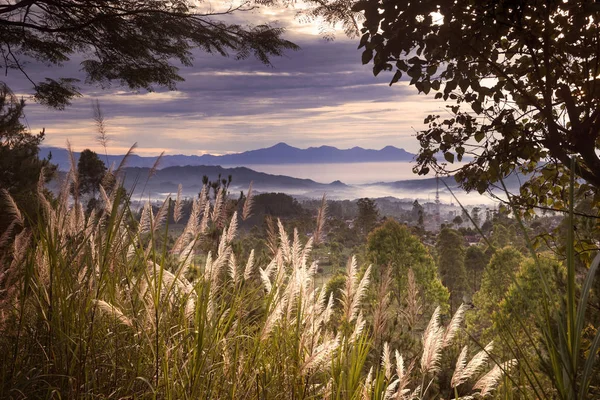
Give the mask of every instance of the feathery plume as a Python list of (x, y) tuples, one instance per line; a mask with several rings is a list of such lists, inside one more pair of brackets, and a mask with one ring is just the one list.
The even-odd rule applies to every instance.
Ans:
[(333, 312), (334, 300), (333, 293), (330, 293), (330, 295), (326, 306), (323, 312), (322, 313), (322, 323), (326, 325), (329, 321)]
[(451, 379), (451, 386), (453, 389), (465, 381), (462, 379), (464, 370), (466, 365), (466, 361), (468, 346), (464, 346), (457, 360), (455, 368), (453, 375)]
[(321, 243), (323, 231), (327, 214), (327, 209), (326, 194), (323, 194), (321, 205), (318, 211), (316, 223), (316, 227), (313, 235), (314, 239), (314, 243), (317, 245)]
[(212, 253), (210, 250), (207, 255), (204, 271), (204, 275), (205, 279), (210, 280), (212, 276), (212, 263), (213, 265)]
[(300, 369), (300, 373), (303, 375), (310, 371), (313, 371), (318, 368), (330, 361), (334, 351), (338, 348), (339, 344), (339, 336), (337, 336), (333, 339), (329, 340), (322, 343), (315, 349), (313, 353), (303, 364)]
[(405, 394), (410, 390), (406, 388), (409, 382), (408, 378), (412, 368), (412, 363), (406, 371), (404, 363), (404, 359), (396, 349), (395, 353), (396, 363), (396, 374), (398, 378), (398, 384), (396, 394), (396, 399), (403, 399)]
[[(163, 284), (168, 290), (172, 287), (176, 287), (180, 290), (186, 294), (192, 293), (193, 289), (192, 285), (187, 281), (180, 278), (181, 274), (179, 273), (176, 275), (166, 269), (162, 269), (162, 278)], [(148, 266), (153, 268), (160, 268), (158, 265), (151, 261), (148, 261)]]
[(279, 230), (280, 246), (281, 246), (282, 254), (284, 258), (284, 260), (288, 261), (290, 260), (292, 255), (291, 252), (291, 248), (289, 240), (282, 223), (280, 219), (278, 219), (277, 222)]
[(153, 218), (152, 212), (152, 208), (149, 201), (145, 203), (145, 204), (142, 210), (138, 227), (138, 234), (146, 233), (150, 231)]
[[(456, 386), (457, 386), (476, 375), (480, 371), (487, 361), (490, 353), (493, 349), (493, 342), (490, 342), (485, 348), (477, 353), (464, 367), (459, 375), (456, 380)], [(454, 382), (454, 375), (453, 380)], [(457, 364), (458, 367), (458, 361)]]
[(261, 268), (259, 268), (260, 274), (261, 279), (265, 287), (266, 293), (270, 293), (272, 289), (272, 285), (268, 271)]
[(370, 391), (371, 393), (371, 388), (373, 380), (373, 367), (371, 366), (368, 373), (366, 378), (364, 384), (362, 385), (361, 400), (371, 400)]
[(242, 220), (245, 221), (252, 215), (253, 197), (253, 183), (251, 180), (248, 190), (246, 198), (244, 202), (243, 208), (242, 211)]
[(156, 173), (164, 155), (164, 150), (157, 158), (149, 171), (148, 175), (148, 179), (152, 178)]
[(373, 266), (369, 265), (357, 287), (356, 287), (352, 301), (350, 319), (350, 321), (354, 319), (358, 313), (359, 309), (360, 303), (366, 294), (367, 292), (368, 286), (370, 282), (370, 275), (372, 267)]
[(210, 202), (206, 201), (205, 205), (202, 220), (200, 221), (199, 230), (198, 234), (199, 233), (203, 234), (204, 233), (208, 230), (208, 227), (210, 215)]
[(130, 157), (135, 151), (137, 147), (137, 143), (134, 143), (127, 152), (122, 159), (114, 174), (115, 176), (119, 175), (122, 170), (126, 165), (127, 162)]
[(231, 219), (226, 235), (226, 239), (227, 243), (231, 243), (235, 237), (237, 231), (238, 225), (238, 218), (237, 211), (235, 211)]
[(199, 223), (200, 215), (202, 210), (201, 205), (202, 200), (199, 198), (195, 198), (192, 202), (192, 206), (189, 218), (187, 223), (182, 234), (178, 237), (173, 247), (172, 251), (176, 253), (180, 252), (183, 247), (186, 246), (186, 241), (191, 238), (195, 237), (198, 232), (200, 221)]
[(276, 228), (275, 223), (273, 219), (269, 214), (265, 218), (267, 226), (266, 232), (267, 230), (267, 246), (273, 256), (277, 255), (278, 247), (278, 237)]
[(228, 270), (230, 277), (233, 281), (235, 283), (237, 283), (238, 278), (236, 261), (235, 259), (235, 255), (232, 253), (229, 257)]
[(254, 249), (252, 249), (249, 256), (244, 272), (244, 280), (248, 280), (252, 277), (254, 266)]
[(348, 338), (348, 343), (354, 343), (359, 337), (362, 333), (364, 329), (366, 321), (363, 317), (362, 313), (359, 313), (355, 323), (355, 326), (353, 331), (349, 339)]
[(185, 276), (187, 272), (192, 264), (194, 259), (194, 251), (195, 241), (191, 241), (185, 249), (181, 253), (179, 256), (179, 260), (180, 266), (177, 273), (181, 276)]
[(307, 241), (301, 253), (301, 257), (300, 262), (303, 265), (307, 263), (312, 249), (313, 242), (313, 238), (311, 236)]
[(14, 231), (15, 225), (16, 227), (16, 221), (13, 220), (0, 237), (0, 248), (1, 248), (7, 244)]
[(436, 372), (439, 370), (439, 364), (443, 342), (444, 329), (439, 324), (439, 319), (440, 307), (438, 306), (435, 310), (425, 331), (422, 338), (423, 344), (423, 351), (421, 359), (421, 373)]
[(182, 214), (183, 204), (181, 200), (182, 192), (182, 185), (180, 184), (179, 183), (178, 188), (177, 195), (174, 207), (174, 219), (175, 223), (177, 223), (181, 220), (182, 216)]
[(355, 282), (357, 281), (358, 269), (355, 256), (352, 256), (348, 261), (346, 267), (346, 278), (344, 287), (342, 290), (342, 302), (344, 309), (344, 315), (346, 320), (350, 321), (352, 303), (354, 292)]
[(391, 379), (392, 373), (392, 363), (391, 359), (392, 357), (388, 342), (385, 342), (383, 346), (382, 358), (381, 363), (382, 367), (383, 367), (386, 379)]
[(165, 221), (166, 221), (169, 208), (169, 201), (170, 197), (167, 197), (163, 202), (161, 206), (157, 212), (156, 215), (153, 220), (152, 225), (152, 229), (154, 233)]
[(465, 304), (461, 304), (453, 316), (451, 320), (446, 329), (444, 334), (442, 347), (445, 347), (449, 345), (455, 336), (458, 330), (464, 319), (466, 308)]
[(267, 339), (270, 334), (277, 323), (283, 314), (283, 310), (284, 310), (287, 304), (287, 298), (284, 294), (279, 300), (269, 314), (263, 328), (261, 335), (261, 340)]
[(294, 228), (293, 235), (293, 241), (290, 250), (291, 261), (293, 262), (295, 268), (299, 268), (301, 265), (302, 256), (301, 255), (302, 247), (299, 235), (297, 228)]
[(419, 292), (415, 277), (414, 272), (411, 267), (408, 271), (408, 280), (406, 294), (406, 306), (400, 309), (400, 313), (406, 323), (411, 329), (414, 328), (422, 311), (422, 307), (420, 299)]
[[(72, 183), (72, 187), (63, 187), (64, 193), (61, 193), (65, 201), (59, 201), (60, 204), (66, 206), (66, 199), (70, 191), (73, 195), (75, 204), (79, 202), (79, 179), (77, 169), (77, 165), (75, 161), (74, 153), (69, 140), (67, 140), (67, 147), (69, 158), (70, 166), (70, 170), (67, 176), (71, 178)], [(69, 181), (68, 177), (66, 181)]]
[(390, 268), (386, 267), (382, 272), (380, 281), (377, 287), (376, 304), (373, 314), (373, 336), (375, 340), (375, 345), (377, 348), (388, 321), (388, 313), (390, 305), (390, 287), (392, 283)]
[(99, 187), (99, 191), (104, 204), (104, 208), (107, 213), (110, 213), (112, 210), (113, 204), (111, 200), (107, 194), (103, 186), (101, 184)]
[(220, 187), (216, 196), (213, 208), (212, 216), (211, 218), (214, 223), (218, 225), (220, 221), (221, 213), (221, 209), (223, 205), (224, 199), (224, 191), (222, 187)]
[(123, 324), (127, 326), (133, 326), (131, 320), (124, 315), (123, 312), (118, 309), (114, 306), (102, 300), (94, 299), (92, 301), (93, 305), (97, 307), (100, 311), (106, 315), (111, 317)]
[(10, 194), (7, 189), (0, 189), (1, 196), (4, 200), (5, 206), (6, 206), (5, 211), (10, 216), (12, 216), (15, 222), (22, 226), (24, 225), (24, 223), (22, 215), (12, 196)]
[(392, 381), (386, 388), (384, 396), (384, 400), (386, 400), (391, 399), (394, 395), (396, 391), (397, 386), (399, 382), (399, 379), (395, 379), (397, 380)]
[(477, 381), (473, 387), (473, 390), (480, 390), (480, 396), (483, 398), (490, 394), (497, 386), (503, 374), (509, 372), (517, 363), (516, 359), (513, 359), (506, 362), (501, 365), (495, 365), (491, 371), (490, 371)]
[(102, 109), (98, 100), (99, 99), (92, 100), (92, 106), (93, 118), (96, 125), (97, 131), (96, 141), (102, 146), (105, 152), (106, 158), (107, 164), (108, 162), (107, 149), (108, 143), (110, 139), (106, 128), (105, 121), (105, 117)]
[(358, 282), (358, 269), (355, 256), (353, 256), (348, 260), (346, 271), (346, 282), (342, 294), (342, 303), (344, 307), (344, 315), (347, 321), (352, 322), (358, 314), (360, 303), (366, 293), (370, 279), (371, 266), (368, 267), (364, 274), (362, 279)]

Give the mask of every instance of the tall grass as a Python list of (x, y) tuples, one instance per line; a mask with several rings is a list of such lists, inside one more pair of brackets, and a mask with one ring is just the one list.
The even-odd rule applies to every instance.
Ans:
[[(599, 382), (600, 369), (598, 361), (600, 354), (600, 327), (596, 327), (593, 337), (584, 345), (584, 337), (587, 329), (586, 322), (589, 316), (589, 304), (600, 263), (600, 254), (596, 255), (583, 276), (578, 278), (576, 269), (574, 212), (575, 208), (575, 159), (571, 157), (570, 174), (570, 183), (568, 195), (566, 253), (564, 261), (566, 272), (566, 286), (564, 292), (557, 293), (552, 290), (547, 274), (541, 264), (541, 258), (536, 252), (532, 241), (518, 209), (503, 181), (500, 181), (516, 220), (524, 236), (528, 251), (536, 266), (541, 302), (542, 313), (536, 316), (534, 328), (515, 313), (515, 321), (507, 321), (499, 314), (502, 330), (500, 336), (513, 355), (520, 359), (519, 368), (520, 382), (510, 379), (520, 397), (524, 398), (574, 400), (594, 399), (600, 397), (600, 387), (592, 387), (592, 381)], [(527, 293), (512, 276), (514, 285), (524, 299), (535, 298), (537, 294)], [(467, 212), (466, 214), (480, 234), (494, 252), (493, 246)], [(521, 329), (526, 339), (521, 341), (514, 332), (515, 328)], [(527, 347), (533, 349), (534, 357), (530, 359), (522, 356), (528, 353)], [(462, 211), (467, 211), (453, 194)], [(450, 188), (444, 183), (451, 193)]]
[[(240, 260), (232, 250), (238, 227), (237, 212), (228, 221), (224, 212), (225, 194), (221, 189), (213, 201), (209, 200), (207, 187), (193, 203), (189, 222), (171, 247), (167, 245), (169, 215), (178, 221), (181, 217), (180, 194), (175, 201), (165, 200), (155, 214), (148, 203), (136, 219), (121, 191), (111, 187), (101, 188), (101, 207), (86, 216), (80, 198), (69, 195), (78, 182), (74, 166), (55, 201), (47, 198), (40, 183), (38, 195), (44, 214), (25, 228), (17, 208), (13, 211), (21, 230), (13, 241), (10, 257), (1, 261), (0, 287), (0, 398), (22, 398), (311, 399), (385, 399), (434, 398), (441, 353), (453, 340), (465, 314), (462, 306), (446, 328), (441, 325), (438, 307), (424, 333), (422, 356), (406, 365), (401, 355), (384, 346), (383, 362), (367, 366), (374, 332), (362, 304), (370, 284), (371, 266), (362, 273), (353, 257), (348, 262), (340, 301), (315, 284), (316, 263), (311, 260), (312, 239), (304, 243), (296, 230), (290, 237), (279, 220), (271, 233), (273, 256), (268, 265), (256, 265), (252, 252), (248, 260)], [(457, 361), (452, 387), (457, 398), (460, 390), (483, 398), (497, 386), (501, 375), (514, 361), (494, 367), (485, 375), (486, 354), (478, 353), (468, 363), (466, 347)], [(211, 227), (222, 231), (217, 246), (207, 254), (204, 265), (197, 265), (196, 251)], [(243, 217), (250, 215), (250, 208), (243, 209)]]

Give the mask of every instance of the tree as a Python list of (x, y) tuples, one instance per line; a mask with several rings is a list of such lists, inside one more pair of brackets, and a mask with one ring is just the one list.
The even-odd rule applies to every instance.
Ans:
[(408, 283), (408, 270), (412, 269), (427, 312), (432, 311), (438, 304), (444, 308), (448, 300), (448, 290), (442, 285), (433, 259), (425, 247), (416, 236), (412, 235), (407, 227), (389, 218), (382, 225), (371, 232), (367, 239), (367, 249), (369, 260), (379, 268), (374, 269), (376, 275), (384, 268), (390, 266), (394, 284), (392, 295), (401, 306), (404, 302)]
[[(498, 304), (498, 315), (494, 315), (495, 332), (501, 332), (510, 329), (515, 337), (522, 336), (518, 338), (525, 343), (529, 342), (521, 328), (527, 327), (527, 333), (535, 332), (535, 324), (539, 322), (539, 318), (543, 313), (544, 302), (558, 306), (564, 290), (560, 287), (564, 284), (564, 269), (550, 252), (539, 256), (537, 263), (532, 259), (528, 258), (523, 260), (520, 265), (514, 281), (509, 286), (505, 293), (503, 300)], [(540, 289), (539, 269), (542, 269), (553, 298), (544, 298), (544, 290)], [(539, 333), (536, 333), (536, 340), (540, 345), (542, 341)], [(519, 320), (521, 324), (512, 323)], [(534, 349), (530, 349), (532, 357)], [(514, 329), (516, 324), (520, 329)], [(525, 326), (518, 326), (524, 323)]]
[(79, 195), (91, 193), (92, 198), (96, 199), (96, 194), (99, 189), (106, 172), (106, 167), (104, 163), (95, 152), (85, 148), (80, 154), (77, 167), (78, 173)]
[(492, 327), (492, 316), (494, 312), (498, 311), (500, 302), (504, 299), (507, 292), (514, 280), (515, 274), (519, 271), (519, 267), (525, 258), (520, 252), (511, 247), (506, 247), (496, 251), (484, 269), (480, 290), (473, 296), (473, 302), (477, 309), (477, 313), (475, 318), (477, 327), (485, 332), (489, 332)]
[(452, 222), (457, 226), (460, 227), (463, 223), (464, 222), (461, 216), (457, 215), (453, 220)]
[(422, 215), (424, 210), (422, 205), (415, 199), (412, 206), (411, 215), (413, 219), (414, 220), (418, 220), (421, 215)]
[(379, 220), (380, 216), (378, 211), (377, 206), (373, 200), (368, 198), (362, 198), (357, 201), (358, 209), (358, 215), (356, 221), (357, 226), (364, 235), (368, 234), (377, 224)]
[(438, 255), (438, 269), (442, 282), (448, 289), (450, 293), (450, 299), (451, 313), (458, 308), (463, 301), (463, 297), (466, 293), (467, 285), (467, 281), (465, 267), (465, 252), (464, 239), (462, 235), (453, 229), (445, 228), (440, 231), (437, 239), (436, 248)]
[[(365, 19), (360, 43), (363, 65), (372, 62), (374, 74), (395, 70), (390, 84), (397, 83), (404, 74), (420, 93), (436, 92), (435, 97), (450, 101), (449, 116), (430, 115), (425, 120), (429, 127), (417, 135), (421, 147), (414, 172), (425, 175), (431, 170), (441, 174), (456, 172), (456, 178), (465, 189), (484, 192), (494, 183), (516, 171), (527, 173), (542, 172), (521, 187), (522, 201), (529, 205), (538, 203), (559, 208), (565, 207), (562, 187), (567, 186), (571, 155), (575, 160), (573, 172), (584, 181), (580, 191), (597, 193), (600, 186), (600, 159), (597, 151), (600, 146), (600, 51), (600, 4), (591, 0), (567, 1), (550, 1), (442, 0), (433, 2), (415, 1), (408, 2), (366, 0), (357, 2), (354, 10), (364, 12)], [(452, 164), (470, 155), (462, 167), (453, 168)], [(443, 160), (436, 159), (439, 152), (445, 156)]]
[(472, 221), (474, 225), (476, 228), (480, 227), (480, 210), (482, 210), (478, 207), (473, 207), (471, 210), (471, 215)]
[(0, 60), (2, 71), (17, 70), (24, 74), (34, 86), (34, 96), (40, 103), (63, 109), (73, 97), (78, 96), (77, 80), (70, 77), (55, 79), (47, 78), (41, 82), (34, 82), (27, 73), (26, 59), (35, 59), (46, 64), (58, 66), (70, 60), (75, 54), (83, 59), (80, 64), (88, 82), (105, 86), (115, 81), (133, 90), (153, 90), (153, 85), (174, 89), (176, 83), (183, 80), (173, 62), (189, 67), (193, 60), (192, 50), (197, 48), (205, 52), (226, 55), (232, 51), (237, 59), (253, 56), (268, 65), (271, 56), (279, 56), (287, 49), (298, 49), (296, 45), (281, 38), (283, 29), (267, 25), (247, 26), (225, 22), (221, 15), (251, 10), (266, 2), (244, 1), (240, 6), (222, 10), (200, 9), (195, 1), (187, 0), (172, 1), (150, 0), (140, 2), (136, 0), (95, 0), (82, 2), (73, 0), (23, 0), (14, 2), (3, 1), (0, 5), (0, 52), (3, 56)]
[[(0, 189), (6, 190), (20, 207), (26, 216), (33, 217), (37, 211), (36, 192), (42, 170), (44, 175), (41, 180), (46, 183), (53, 174), (56, 168), (46, 159), (39, 160), (38, 156), (39, 146), (44, 138), (44, 132), (37, 134), (32, 134), (27, 131), (20, 121), (25, 103), (14, 96), (6, 86), (0, 83)], [(6, 208), (5, 199), (0, 198), (0, 238), (12, 222)]]
[(471, 287), (473, 294), (479, 290), (480, 284), (482, 277), (482, 273), (487, 263), (487, 257), (483, 251), (479, 246), (469, 246), (466, 251), (464, 264), (467, 278)]

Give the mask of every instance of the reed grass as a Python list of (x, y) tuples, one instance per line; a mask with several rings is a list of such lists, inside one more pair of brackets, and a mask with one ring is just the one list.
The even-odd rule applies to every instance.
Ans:
[[(269, 223), (269, 245), (273, 256), (267, 265), (258, 265), (252, 252), (246, 261), (233, 251), (238, 229), (238, 214), (227, 219), (225, 191), (220, 190), (211, 202), (207, 186), (193, 202), (189, 221), (172, 246), (167, 245), (170, 215), (177, 221), (181, 218), (181, 190), (174, 201), (166, 199), (155, 214), (147, 202), (138, 217), (115, 184), (102, 188), (100, 206), (87, 216), (80, 198), (70, 195), (78, 182), (74, 164), (56, 199), (48, 198), (41, 185), (37, 193), (44, 213), (16, 235), (10, 259), (2, 261), (0, 305), (0, 398), (317, 399), (428, 399), (437, 396), (436, 384), (442, 352), (452, 344), (464, 318), (465, 306), (461, 306), (446, 327), (441, 324), (439, 306), (433, 314), (422, 339), (422, 353), (408, 362), (385, 342), (381, 359), (371, 366), (369, 354), (373, 352), (374, 333), (389, 313), (383, 302), (377, 326), (372, 326), (364, 304), (370, 285), (372, 266), (361, 270), (353, 256), (348, 262), (340, 300), (315, 283), (317, 264), (311, 261), (312, 240), (303, 241), (296, 230), (290, 236), (280, 221)], [(468, 350), (464, 348), (457, 361), (451, 390), (481, 398), (490, 394), (515, 361), (486, 364), (489, 347), (466, 362)], [(203, 265), (196, 265), (196, 253), (211, 229), (217, 229), (221, 236)], [(416, 288), (409, 302), (413, 308), (405, 318), (410, 319), (420, 312)], [(251, 215), (251, 189), (241, 215), (243, 219)], [(12, 211), (17, 224), (23, 218), (16, 209)], [(193, 269), (201, 271), (191, 280), (188, 272)]]

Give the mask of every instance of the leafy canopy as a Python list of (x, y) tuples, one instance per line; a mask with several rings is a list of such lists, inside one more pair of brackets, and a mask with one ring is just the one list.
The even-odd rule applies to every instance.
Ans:
[[(268, 65), (271, 56), (279, 56), (287, 49), (297, 49), (296, 45), (282, 38), (283, 29), (267, 25), (247, 26), (225, 22), (221, 16), (239, 11), (251, 11), (258, 3), (247, 1), (219, 12), (192, 0), (165, 1), (161, 0), (92, 0), (88, 1), (64, 0), (22, 0), (15, 2), (0, 1), (0, 67), (4, 70), (18, 70), (28, 77), (26, 64), (33, 59), (49, 65), (58, 66), (70, 60), (73, 56), (82, 57), (81, 67), (86, 76), (87, 83), (95, 83), (106, 86), (115, 81), (134, 90), (152, 90), (154, 85), (174, 89), (176, 83), (183, 80), (174, 62), (187, 66), (192, 64), (194, 48), (225, 56), (231, 51), (238, 60), (253, 56)], [(64, 108), (74, 96), (78, 96), (77, 80), (70, 77), (56, 79), (47, 78), (41, 82), (30, 80), (33, 85), (36, 100), (51, 107)]]
[(79, 178), (79, 195), (91, 193), (93, 198), (99, 189), (106, 172), (106, 167), (104, 163), (95, 152), (89, 149), (86, 149), (81, 152), (78, 162), (77, 170)]
[[(446, 0), (433, 1), (366, 0), (355, 3), (354, 10), (364, 12), (365, 20), (360, 43), (363, 64), (372, 63), (375, 76), (382, 71), (394, 71), (391, 85), (406, 75), (417, 90), (448, 101), (448, 114), (427, 116), (428, 128), (417, 135), (421, 147), (417, 160), (416, 172), (456, 173), (456, 177), (465, 189), (482, 192), (514, 171), (533, 173), (542, 169), (541, 173), (521, 189), (521, 194), (531, 205), (535, 202), (562, 207), (564, 203), (560, 190), (567, 182), (565, 175), (570, 156), (576, 157), (575, 174), (586, 181), (581, 190), (597, 193), (600, 186), (600, 160), (597, 151), (600, 146), (600, 4), (591, 0), (568, 1)], [(466, 162), (462, 167), (452, 167), (455, 161)], [(443, 160), (437, 158), (441, 151)]]
[(389, 267), (394, 284), (392, 296), (396, 298), (398, 304), (402, 304), (407, 291), (409, 269), (413, 270), (418, 288), (428, 312), (432, 311), (438, 305), (446, 309), (449, 296), (448, 290), (443, 285), (437, 272), (435, 261), (418, 238), (412, 234), (407, 227), (389, 218), (380, 226), (369, 233), (367, 240), (367, 251), (369, 260), (375, 265), (374, 272), (376, 281), (383, 268)]
[(444, 227), (439, 233), (436, 245), (438, 260), (438, 268), (442, 283), (447, 287), (450, 292), (450, 301), (451, 311), (456, 310), (463, 301), (463, 297), (467, 292), (468, 285), (467, 281), (465, 265), (465, 256), (466, 250), (464, 244), (464, 238), (458, 231)]
[[(37, 134), (31, 134), (20, 122), (25, 103), (17, 98), (6, 86), (0, 83), (0, 189), (7, 191), (23, 210), (24, 215), (31, 217), (37, 213), (37, 206), (36, 195), (41, 172), (43, 175), (42, 181), (47, 182), (55, 171), (56, 167), (50, 163), (48, 159), (38, 159), (39, 146), (44, 138), (44, 132)], [(6, 200), (3, 195), (0, 199), (0, 232), (5, 233), (13, 219)]]

